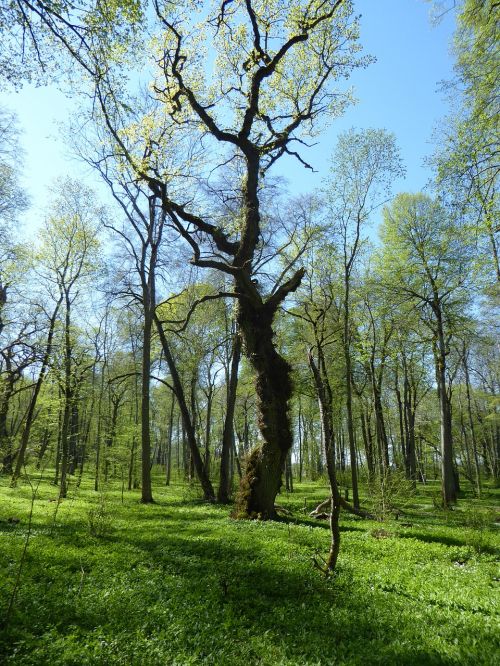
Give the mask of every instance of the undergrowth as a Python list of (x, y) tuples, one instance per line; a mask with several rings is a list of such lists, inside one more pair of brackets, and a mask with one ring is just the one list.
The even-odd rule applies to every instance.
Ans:
[[(57, 490), (46, 478), (40, 485), (34, 509), (29, 544), (14, 608), (0, 638), (0, 663), (27, 665), (209, 665), (452, 664), (492, 664), (498, 660), (498, 528), (495, 523), (493, 491), (486, 489), (482, 500), (461, 500), (456, 510), (447, 513), (433, 507), (432, 496), (437, 486), (420, 487), (397, 520), (371, 521), (341, 513), (342, 544), (337, 573), (326, 581), (311, 564), (313, 555), (328, 551), (329, 538), (327, 522), (310, 519), (307, 514), (327, 496), (327, 488), (319, 483), (296, 484), (296, 492), (279, 496), (279, 504), (292, 511), (292, 517), (279, 522), (236, 521), (229, 517), (229, 508), (200, 502), (193, 489), (180, 484), (165, 488), (158, 479), (154, 505), (141, 505), (139, 491), (126, 492), (122, 504), (120, 483), (110, 485), (100, 494), (93, 492), (91, 482), (85, 479), (57, 506)], [(25, 540), (30, 503), (30, 487), (22, 482), (13, 490), (3, 478), (0, 483), (0, 612), (5, 613)]]

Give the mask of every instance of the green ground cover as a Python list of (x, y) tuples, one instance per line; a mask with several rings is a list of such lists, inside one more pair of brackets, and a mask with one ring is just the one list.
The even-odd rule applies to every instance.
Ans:
[[(313, 565), (312, 556), (327, 553), (329, 538), (327, 524), (307, 518), (307, 513), (328, 494), (319, 482), (297, 485), (296, 492), (279, 496), (280, 505), (293, 511), (291, 517), (279, 522), (260, 523), (231, 520), (227, 508), (199, 503), (195, 490), (179, 484), (162, 489), (158, 480), (155, 505), (140, 505), (138, 491), (122, 495), (120, 485), (110, 486), (102, 496), (92, 491), (90, 481), (72, 489), (55, 514), (57, 490), (43, 479), (34, 505), (32, 531), (12, 613), (0, 636), (0, 661), (9, 664), (139, 665), (338, 664), (500, 664), (498, 551), (500, 530), (495, 523), (495, 492), (488, 488), (480, 501), (466, 496), (452, 513), (436, 509), (431, 500), (439, 488), (431, 484), (418, 492), (399, 517), (379, 522), (341, 514), (342, 542), (338, 572), (326, 580)], [(0, 611), (4, 617), (18, 570), (28, 527), (31, 490), (25, 480), (14, 490), (5, 478), (0, 481)]]

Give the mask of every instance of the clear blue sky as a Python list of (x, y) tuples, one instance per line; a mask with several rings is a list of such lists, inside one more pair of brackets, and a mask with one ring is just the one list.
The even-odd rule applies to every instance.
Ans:
[[(450, 42), (454, 27), (453, 13), (447, 14), (438, 26), (433, 26), (429, 18), (430, 4), (422, 0), (356, 0), (356, 11), (361, 14), (361, 41), (365, 52), (375, 56), (378, 61), (366, 69), (355, 72), (348, 84), (354, 85), (358, 104), (352, 107), (321, 136), (318, 145), (303, 156), (319, 171), (314, 175), (289, 160), (274, 171), (287, 176), (292, 193), (305, 192), (319, 186), (328, 169), (328, 161), (338, 132), (354, 127), (370, 127), (385, 128), (395, 133), (408, 171), (405, 182), (396, 183), (397, 190), (415, 191), (424, 187), (431, 174), (422, 163), (432, 149), (430, 142), (434, 126), (447, 112), (446, 106), (438, 89), (440, 81), (451, 78), (453, 62), (450, 52)], [(21, 92), (2, 95), (1, 104), (17, 112), (23, 134), (22, 143), (25, 152), (24, 183), (32, 201), (32, 207), (26, 217), (24, 227), (28, 237), (42, 219), (49, 187), (56, 177), (68, 175), (80, 178), (91, 184), (96, 182), (88, 167), (71, 158), (71, 146), (65, 146), (61, 139), (58, 126), (75, 110), (75, 102), (67, 99), (53, 87), (37, 88), (26, 86)]]

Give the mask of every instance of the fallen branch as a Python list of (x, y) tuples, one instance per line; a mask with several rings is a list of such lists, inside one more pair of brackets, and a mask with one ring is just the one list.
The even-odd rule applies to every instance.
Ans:
[(287, 516), (291, 516), (293, 515), (291, 511), (288, 509), (284, 507), (276, 504), (274, 508), (277, 514), (281, 514)]
[[(372, 514), (362, 509), (357, 509), (354, 507), (344, 499), (340, 496), (340, 506), (350, 513), (366, 519), (375, 520), (375, 516)], [(324, 511), (326, 509), (331, 507), (331, 496), (317, 506), (309, 515), (311, 517), (320, 519), (321, 518), (328, 518), (329, 514)]]

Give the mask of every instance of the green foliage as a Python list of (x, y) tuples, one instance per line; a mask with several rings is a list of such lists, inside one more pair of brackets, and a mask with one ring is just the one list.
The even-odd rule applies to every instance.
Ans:
[(144, 16), (144, 6), (140, 0), (109, 0), (105, 3), (84, 1), (76, 4), (68, 0), (44, 3), (36, 7), (23, 0), (18, 3), (3, 2), (0, 6), (0, 89), (7, 86), (20, 87), (26, 82), (45, 83), (54, 79), (61, 69), (67, 69), (66, 73), (73, 81), (75, 61), (83, 65), (88, 73), (95, 64), (88, 56), (86, 42), (99, 43), (100, 48), (107, 50), (109, 58), (116, 51), (122, 54), (125, 44), (131, 43), (136, 46), (139, 54), (140, 31)]
[(372, 511), (379, 520), (387, 520), (392, 516), (397, 515), (404, 510), (407, 505), (410, 504), (415, 494), (415, 491), (411, 481), (407, 479), (404, 473), (395, 471), (387, 470), (369, 484), (370, 494), (370, 498), (372, 505)]
[[(499, 68), (498, 7), (493, 0), (463, 0), (458, 4), (457, 27), (454, 37), (455, 78), (449, 85), (454, 116), (447, 119), (440, 136), (434, 160), (439, 188), (458, 210), (469, 215), (479, 231), (478, 244), (484, 264), (490, 265), (496, 275), (496, 288), (500, 279), (498, 232), (498, 222), (500, 213), (498, 205), (498, 159), (499, 116), (497, 108)], [(461, 102), (458, 112), (455, 111), (457, 97)]]
[(471, 501), (464, 510), (461, 517), (464, 525), (468, 530), (467, 542), (480, 553), (488, 543), (488, 531), (494, 523), (496, 516), (495, 512), (491, 509), (485, 508), (476, 501)]
[(99, 497), (98, 503), (87, 511), (87, 518), (88, 528), (90, 535), (99, 538), (108, 536), (112, 530), (112, 516), (107, 503), (107, 499), (105, 494), (101, 493)]
[(498, 8), (494, 0), (462, 0), (458, 18), (458, 27), (455, 37), (456, 73), (465, 84), (464, 97), (476, 120), (485, 115), (493, 122), (495, 100), (498, 93), (498, 24), (496, 12)]
[[(61, 503), (56, 526), (51, 529), (56, 491), (48, 482), (42, 483), (35, 509), (32, 537), (12, 621), (0, 636), (0, 657), (5, 664), (125, 665), (130, 666), (176, 664), (230, 665), (413, 664), (491, 664), (498, 649), (495, 548), (499, 541), (492, 525), (485, 526), (483, 549), (479, 552), (467, 543), (473, 528), (464, 526), (459, 511), (437, 515), (428, 505), (433, 486), (423, 489), (406, 510), (405, 520), (379, 524), (341, 513), (343, 547), (336, 576), (326, 582), (311, 564), (311, 554), (328, 550), (328, 530), (326, 524), (306, 518), (307, 512), (327, 495), (326, 486), (310, 483), (300, 485), (297, 493), (279, 498), (279, 503), (293, 511), (293, 518), (286, 522), (233, 521), (225, 508), (194, 501), (183, 501), (184, 485), (155, 489), (156, 505), (141, 505), (139, 492), (126, 493), (122, 506), (119, 487), (108, 489), (105, 502), (113, 516), (114, 532), (98, 539), (88, 539), (87, 514), (97, 503), (89, 480), (84, 479), (79, 492)], [(3, 480), (0, 489), (0, 577), (1, 613), (9, 595), (24, 540), (30, 493), (25, 484), (12, 491)], [(374, 528), (387, 532), (383, 539), (372, 535)], [(15, 526), (6, 519), (17, 516), (22, 521)]]
[(437, 304), (446, 309), (448, 317), (453, 316), (455, 322), (461, 321), (458, 311), (464, 314), (473, 273), (473, 240), (468, 228), (457, 219), (437, 201), (421, 193), (416, 194), (400, 193), (384, 211), (384, 218), (380, 232), (383, 246), (377, 257), (377, 267), (384, 284), (384, 289), (394, 293), (407, 296), (417, 305), (420, 316), (425, 323), (433, 317), (432, 306)]
[[(25, 191), (20, 182), (20, 167), (23, 155), (19, 139), (20, 134), (15, 115), (0, 107), (0, 233), (0, 240), (4, 241), (3, 236), (5, 232), (4, 226), (13, 226), (18, 217), (28, 206), (28, 198)], [(4, 252), (2, 248), (2, 263), (5, 262)]]

